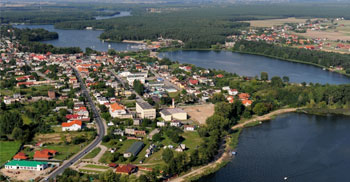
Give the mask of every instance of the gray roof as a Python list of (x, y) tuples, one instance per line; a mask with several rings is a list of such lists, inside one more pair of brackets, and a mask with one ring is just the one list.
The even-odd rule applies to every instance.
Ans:
[(153, 109), (153, 108), (149, 103), (145, 102), (137, 102), (138, 105), (143, 109)]
[(132, 153), (133, 156), (137, 156), (137, 154), (141, 151), (144, 146), (144, 143), (140, 141), (138, 141), (134, 143), (127, 149), (128, 150), (124, 153)]
[(163, 113), (165, 115), (169, 115), (179, 113), (187, 113), (185, 111), (179, 108), (171, 108), (167, 109), (164, 109), (160, 112)]

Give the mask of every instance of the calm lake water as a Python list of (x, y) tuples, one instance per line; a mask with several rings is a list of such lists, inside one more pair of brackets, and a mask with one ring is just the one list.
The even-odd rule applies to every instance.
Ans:
[(21, 28), (42, 28), (52, 32), (56, 32), (59, 34), (59, 38), (55, 40), (43, 41), (41, 42), (51, 44), (58, 47), (80, 47), (84, 52), (87, 47), (89, 47), (95, 50), (102, 51), (106, 51), (109, 49), (114, 49), (118, 51), (137, 50), (137, 48), (130, 47), (137, 44), (124, 43), (120, 42), (104, 42), (99, 39), (99, 35), (104, 31), (100, 30), (69, 30), (55, 29), (53, 25), (17, 25), (14, 27)]
[(288, 76), (291, 82), (300, 83), (304, 82), (309, 83), (311, 82), (325, 84), (327, 83), (332, 84), (339, 84), (350, 83), (350, 78), (343, 75), (331, 72), (325, 71), (317, 67), (303, 64), (284, 61), (261, 56), (252, 55), (236, 53), (225, 51), (215, 52), (217, 51), (176, 51), (172, 52), (166, 52), (158, 54), (161, 57), (167, 57), (174, 61), (178, 61), (182, 63), (187, 63), (206, 68), (212, 68), (219, 69), (245, 76), (260, 76), (260, 72), (268, 72), (270, 78), (273, 76)]
[(121, 11), (120, 14), (118, 14), (111, 16), (97, 16), (95, 17), (97, 21), (98, 20), (108, 19), (115, 18), (129, 16), (131, 16), (131, 12), (127, 11)]
[(303, 182), (315, 182), (350, 181), (350, 175), (349, 171), (350, 165), (350, 118), (343, 116), (321, 116), (293, 113), (289, 113), (277, 117), (273, 120), (251, 128), (245, 128), (241, 134), (237, 148), (237, 155), (229, 164), (214, 174), (201, 179), (200, 182), (224, 182), (233, 181), (256, 182), (267, 182), (284, 181), (283, 178), (287, 175), (288, 181)]

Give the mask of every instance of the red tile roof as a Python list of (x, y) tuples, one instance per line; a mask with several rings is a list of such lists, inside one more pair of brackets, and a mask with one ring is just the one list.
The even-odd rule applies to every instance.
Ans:
[(28, 159), (28, 158), (25, 153), (21, 152), (17, 153), (13, 158), (13, 159), (18, 160), (24, 160)]
[(126, 164), (128, 165), (119, 165), (116, 169), (116, 173), (131, 174), (137, 167), (137, 166), (130, 164)]
[(72, 121), (68, 123), (62, 123), (62, 127), (70, 127), (74, 125), (75, 124), (80, 125), (78, 126), (82, 126), (82, 121), (80, 120), (75, 120), (73, 121)]

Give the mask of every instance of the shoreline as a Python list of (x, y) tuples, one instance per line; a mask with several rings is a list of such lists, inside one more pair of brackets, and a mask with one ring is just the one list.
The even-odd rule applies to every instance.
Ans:
[(282, 61), (286, 61), (296, 63), (309, 65), (314, 66), (320, 68), (324, 71), (335, 73), (346, 76), (350, 78), (350, 74), (344, 73), (337, 71), (333, 71), (327, 67), (317, 64), (308, 62), (290, 59), (286, 59), (279, 57), (256, 53), (250, 52), (241, 51), (237, 51), (230, 49), (214, 49), (210, 48), (202, 49), (193, 49), (175, 48), (170, 48), (168, 49), (162, 49), (156, 52), (159, 52), (157, 53), (166, 52), (185, 51), (215, 51), (219, 52), (224, 51), (229, 51), (235, 53), (251, 55), (262, 56), (275, 59)]
[[(173, 182), (190, 181), (194, 181), (199, 180), (199, 179), (214, 173), (221, 169), (223, 167), (231, 161), (234, 157), (235, 156), (230, 156), (230, 152), (236, 148), (230, 148), (229, 144), (227, 141), (225, 144), (225, 150), (221, 155), (220, 157), (213, 161), (205, 165), (198, 168), (196, 168), (183, 175), (178, 177), (171, 180), (169, 180)], [(247, 127), (255, 126), (255, 124), (253, 125), (249, 125), (253, 123), (260, 122), (270, 120), (275, 116), (291, 112), (295, 112), (302, 108), (303, 107), (300, 108), (287, 108), (276, 110), (264, 115), (260, 116), (256, 116), (250, 119), (244, 121), (232, 127), (231, 128), (232, 131), (236, 130), (240, 130)], [(238, 139), (239, 137), (240, 131), (238, 134)]]
[[(316, 108), (296, 107), (298, 108), (284, 108), (276, 110), (264, 115), (260, 116), (256, 116), (250, 119), (242, 121), (241, 123), (237, 124), (230, 129), (233, 131), (238, 129), (238, 139), (242, 129), (262, 124), (262, 122), (270, 120), (279, 115), (294, 112), (299, 113), (303, 113), (317, 115), (339, 114), (340, 115), (350, 116), (350, 109), (332, 109), (326, 108), (322, 109)], [(229, 144), (225, 143), (226, 149), (219, 158), (206, 165), (202, 166), (172, 180), (170, 180), (175, 182), (188, 181), (196, 181), (204, 177), (214, 173), (221, 169), (221, 168), (226, 166), (235, 156), (230, 156), (230, 152), (236, 149), (236, 147), (230, 149)]]

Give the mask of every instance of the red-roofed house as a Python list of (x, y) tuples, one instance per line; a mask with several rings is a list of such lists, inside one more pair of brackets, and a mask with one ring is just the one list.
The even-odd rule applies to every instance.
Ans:
[(33, 155), (34, 160), (47, 160), (51, 158), (56, 155), (57, 151), (48, 149), (44, 149), (40, 151), (35, 151), (34, 157)]
[(198, 84), (198, 80), (190, 79), (189, 82), (190, 85), (197, 85)]
[(74, 121), (62, 123), (62, 131), (77, 131), (81, 129), (82, 127), (82, 121), (78, 120), (74, 120)]
[(242, 93), (238, 95), (240, 100), (245, 100), (249, 99), (250, 95), (247, 93)]
[(110, 115), (114, 118), (116, 117), (120, 117), (121, 115), (126, 114), (126, 111), (124, 106), (117, 103), (114, 103), (110, 105), (109, 111)]
[(246, 105), (246, 107), (251, 105), (252, 103), (252, 101), (247, 99), (248, 100), (243, 100), (242, 103), (245, 107)]
[(116, 169), (116, 173), (123, 174), (127, 174), (129, 175), (133, 173), (134, 172), (136, 172), (137, 168), (137, 166), (130, 164), (126, 164), (128, 165), (119, 165)]
[(13, 158), (15, 160), (24, 160), (28, 159), (27, 155), (24, 153), (22, 152), (20, 152), (16, 154)]

